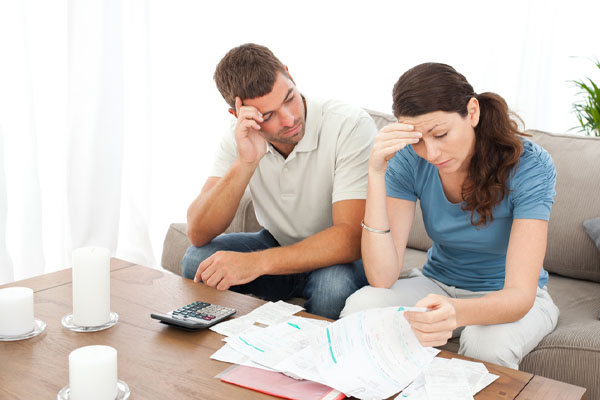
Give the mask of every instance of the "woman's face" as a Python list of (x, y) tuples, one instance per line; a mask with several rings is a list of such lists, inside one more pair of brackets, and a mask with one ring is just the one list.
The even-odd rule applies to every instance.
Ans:
[(422, 133), (422, 137), (418, 143), (412, 145), (416, 153), (421, 157), (438, 168), (440, 175), (447, 175), (457, 173), (466, 173), (474, 151), (475, 139), (475, 133), (474, 129), (479, 121), (479, 104), (476, 98), (472, 98), (467, 105), (467, 114), (464, 118), (460, 114), (437, 111), (414, 117), (399, 117), (397, 122), (413, 125), (415, 131)]

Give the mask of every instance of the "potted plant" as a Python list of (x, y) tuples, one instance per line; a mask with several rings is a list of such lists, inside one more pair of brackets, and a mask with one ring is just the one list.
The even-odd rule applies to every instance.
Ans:
[[(600, 137), (600, 89), (598, 85), (588, 77), (584, 80), (576, 80), (571, 82), (579, 89), (579, 94), (585, 95), (583, 101), (579, 103), (575, 103), (573, 107), (580, 125), (579, 127), (575, 127), (572, 129), (577, 129), (590, 136), (592, 135)], [(596, 59), (595, 64), (600, 71), (600, 62)]]

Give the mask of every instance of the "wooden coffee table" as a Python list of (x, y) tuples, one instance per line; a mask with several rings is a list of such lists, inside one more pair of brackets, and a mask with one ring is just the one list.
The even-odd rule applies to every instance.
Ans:
[[(72, 312), (71, 269), (64, 270), (9, 284), (0, 287), (25, 286), (34, 289), (35, 317), (47, 323), (46, 331), (34, 338), (15, 342), (0, 342), (0, 399), (7, 400), (38, 399), (55, 399), (59, 390), (68, 383), (68, 356), (71, 351), (82, 346), (100, 344), (114, 346), (118, 352), (118, 377), (130, 386), (132, 400), (171, 399), (274, 399), (274, 397), (221, 382), (213, 377), (231, 365), (208, 358), (223, 345), (222, 336), (209, 330), (189, 332), (166, 326), (149, 317), (151, 312), (165, 312), (198, 300), (224, 305), (238, 310), (237, 315), (244, 315), (265, 302), (261, 300), (232, 292), (221, 292), (170, 273), (141, 266), (113, 258), (111, 262), (111, 310), (119, 313), (119, 323), (108, 330), (91, 333), (75, 333), (63, 328), (60, 321), (63, 316)], [(478, 394), (475, 399), (585, 399), (586, 389), (492, 364), (485, 363), (490, 372), (501, 377)], [(441, 357), (461, 357), (452, 353), (442, 352)]]

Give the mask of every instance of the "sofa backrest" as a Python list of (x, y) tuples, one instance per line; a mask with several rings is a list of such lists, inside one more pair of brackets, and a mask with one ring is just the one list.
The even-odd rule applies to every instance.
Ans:
[(600, 253), (593, 242), (585, 233), (582, 221), (600, 216), (600, 138), (588, 137), (577, 135), (567, 135), (553, 134), (535, 130), (529, 130), (533, 140), (547, 150), (553, 159), (557, 172), (556, 195), (549, 223), (548, 244), (544, 266), (548, 271), (569, 277), (600, 282)]
[[(600, 216), (600, 138), (595, 138), (576, 135), (558, 135), (530, 129), (527, 133), (533, 135), (531, 139), (546, 149), (553, 158), (557, 171), (556, 196), (549, 224), (548, 244), (544, 265), (547, 271), (570, 277), (600, 282), (600, 253), (593, 242), (585, 233), (582, 221)], [(425, 231), (420, 208), (417, 203), (415, 218), (407, 246), (426, 251), (432, 244)], [(367, 110), (374, 120), (379, 129), (388, 124), (396, 121), (392, 115), (375, 111)]]

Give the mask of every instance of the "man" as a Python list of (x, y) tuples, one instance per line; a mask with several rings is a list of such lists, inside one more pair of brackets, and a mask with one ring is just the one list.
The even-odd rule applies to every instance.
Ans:
[[(287, 69), (266, 47), (246, 43), (229, 51), (218, 65), (214, 76), (218, 89), (230, 107), (229, 111), (237, 120), (231, 132), (223, 138), (213, 169), (201, 192), (188, 209), (188, 237), (192, 243), (183, 260), (183, 276), (222, 290), (229, 289), (243, 293), (251, 293), (271, 301), (282, 300), (297, 296), (306, 298), (306, 311), (331, 318), (337, 318), (349, 295), (367, 284), (360, 256), (361, 221), (365, 207), (368, 156), (373, 139), (377, 132), (374, 122), (363, 110), (335, 101), (319, 102), (301, 95)], [(265, 229), (256, 233), (234, 233), (221, 235), (232, 221), (246, 187), (249, 187), (258, 221)]]

